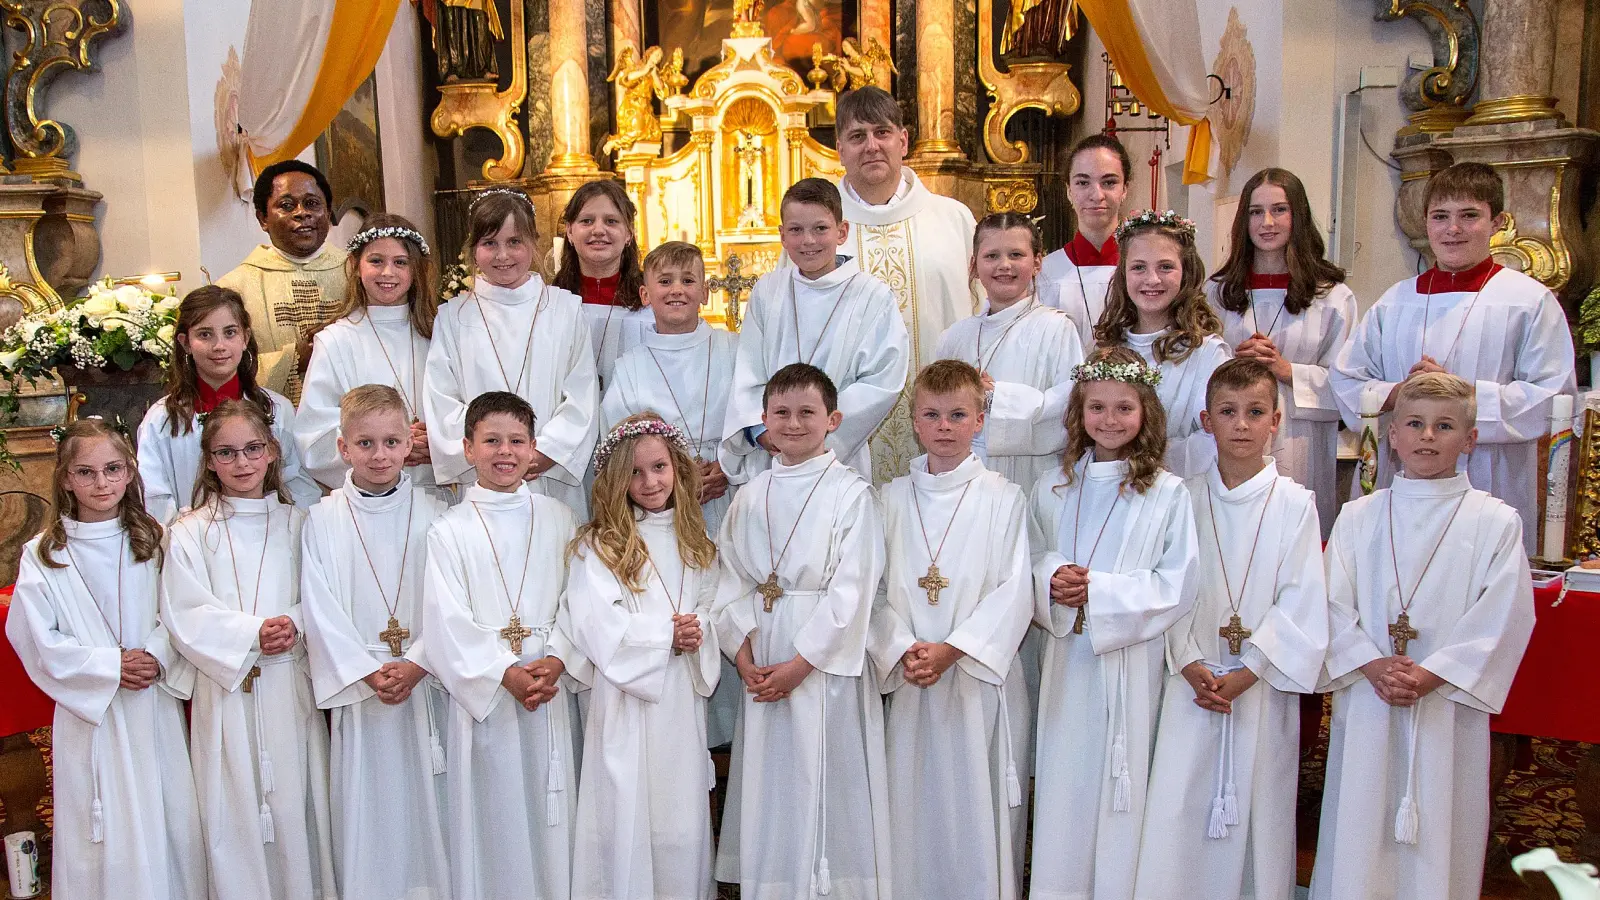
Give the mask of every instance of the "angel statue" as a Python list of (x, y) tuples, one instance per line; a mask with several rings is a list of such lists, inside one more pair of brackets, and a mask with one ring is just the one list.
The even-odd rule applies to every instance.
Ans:
[(814, 44), (812, 54), (814, 66), (806, 77), (816, 88), (827, 87), (838, 93), (878, 83), (877, 74), (879, 67), (886, 68), (890, 73), (899, 74), (889, 54), (876, 39), (868, 39), (867, 52), (861, 53), (851, 38), (843, 41), (840, 54), (825, 53), (820, 43)]
[(659, 143), (663, 137), (652, 98), (658, 97), (663, 100), (677, 93), (686, 81), (681, 72), (682, 60), (681, 50), (674, 53), (673, 61), (663, 66), (663, 50), (659, 47), (650, 47), (640, 59), (633, 45), (629, 43), (622, 46), (613, 69), (606, 79), (617, 85), (617, 132), (609, 136), (602, 146), (602, 153), (630, 150), (637, 142)]

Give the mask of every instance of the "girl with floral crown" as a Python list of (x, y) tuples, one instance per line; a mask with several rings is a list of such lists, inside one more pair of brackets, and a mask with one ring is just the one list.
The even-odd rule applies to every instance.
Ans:
[(706, 743), (706, 705), (721, 675), (717, 642), (707, 622), (717, 583), (716, 548), (707, 535), (699, 501), (699, 471), (684, 433), (651, 412), (631, 416), (612, 429), (596, 450), (592, 521), (581, 527), (572, 545), (567, 594), (573, 641), (593, 665), (578, 802), (572, 897), (599, 900), (622, 897), (705, 898), (712, 892), (712, 840), (708, 796), (716, 781)]
[(1034, 621), (1049, 633), (1043, 652), (1036, 741), (1032, 895), (1132, 900), (1151, 754), (1163, 680), (1165, 632), (1185, 615), (1195, 599), (1196, 535), (1189, 495), (1182, 481), (1161, 467), (1167, 446), (1166, 414), (1157, 395), (1163, 376), (1127, 347), (1101, 347), (1076, 369), (1066, 416), (1068, 441), (1059, 470), (1040, 479), (1032, 492), (1030, 533), (1035, 587)]

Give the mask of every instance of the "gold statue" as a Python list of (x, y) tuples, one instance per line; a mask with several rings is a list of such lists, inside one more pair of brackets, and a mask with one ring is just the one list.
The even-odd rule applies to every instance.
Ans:
[(806, 78), (816, 88), (829, 87), (836, 93), (876, 84), (879, 66), (885, 68), (891, 73), (899, 74), (889, 54), (876, 39), (868, 39), (866, 54), (859, 51), (851, 38), (843, 41), (840, 54), (825, 53), (820, 42), (813, 45), (812, 55), (814, 66)]
[(763, 23), (761, 15), (765, 0), (733, 0), (733, 14), (732, 37), (736, 38), (764, 36)]
[(632, 43), (622, 45), (613, 69), (606, 79), (617, 84), (617, 133), (609, 136), (601, 148), (603, 153), (630, 150), (637, 142), (658, 143), (662, 138), (660, 123), (655, 111), (653, 96), (663, 100), (678, 93), (687, 82), (682, 73), (683, 58), (681, 51), (675, 51), (671, 62), (663, 64), (663, 50), (659, 47), (650, 47), (640, 60)]
[(668, 62), (660, 71), (664, 91), (661, 97), (662, 101), (679, 94), (689, 85), (689, 80), (684, 73), (685, 56), (683, 48), (674, 49)]
[(1000, 52), (1003, 56), (1020, 58), (1035, 57), (1060, 57), (1077, 30), (1078, 0), (1010, 0), (1010, 11), (1001, 37)]

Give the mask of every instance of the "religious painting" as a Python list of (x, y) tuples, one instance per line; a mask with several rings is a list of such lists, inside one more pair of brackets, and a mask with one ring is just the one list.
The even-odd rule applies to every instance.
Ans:
[(359, 86), (315, 144), (316, 165), (328, 178), (333, 190), (336, 219), (352, 207), (368, 213), (385, 209), (380, 136), (374, 77), (369, 75)]
[[(721, 59), (721, 42), (732, 35), (735, 0), (656, 0), (647, 10), (646, 28), (647, 44), (658, 45), (668, 51), (683, 48), (686, 73), (691, 80)], [(811, 69), (813, 46), (820, 44), (824, 53), (838, 53), (846, 36), (845, 23), (854, 21), (856, 0), (769, 0), (759, 14), (765, 33), (772, 38), (776, 57), (802, 73)]]

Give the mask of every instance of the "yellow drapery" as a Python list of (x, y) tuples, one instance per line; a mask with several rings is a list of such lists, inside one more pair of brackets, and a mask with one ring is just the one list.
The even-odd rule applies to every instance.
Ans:
[(319, 66), (316, 83), (295, 126), (280, 146), (261, 156), (252, 153), (250, 160), (253, 171), (257, 174), (268, 165), (295, 157), (313, 143), (329, 125), (360, 84), (371, 74), (383, 50), (401, 0), (337, 0), (330, 23), (327, 43)]
[(1209, 119), (1182, 111), (1169, 100), (1155, 73), (1140, 35), (1128, 0), (1079, 0), (1079, 7), (1103, 42), (1114, 66), (1131, 92), (1150, 109), (1176, 123), (1191, 127), (1185, 155), (1183, 184), (1199, 184), (1210, 180), (1209, 165), (1212, 138)]

